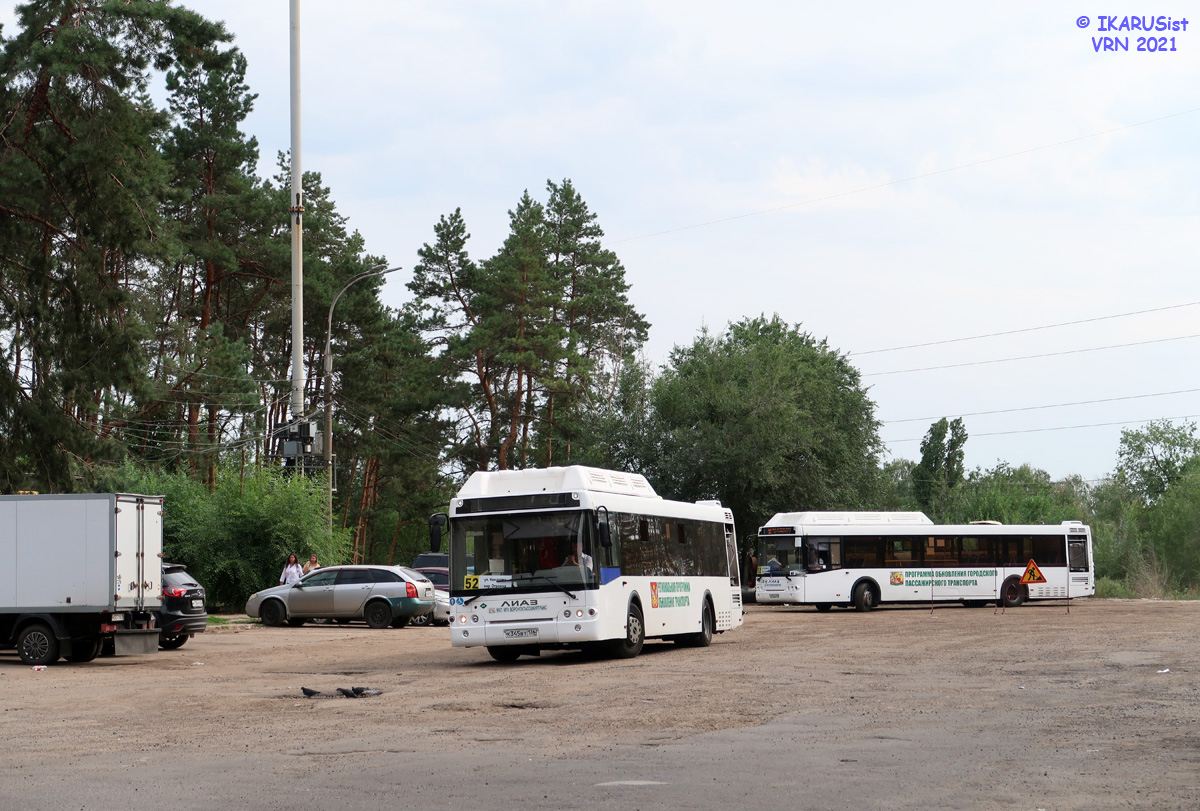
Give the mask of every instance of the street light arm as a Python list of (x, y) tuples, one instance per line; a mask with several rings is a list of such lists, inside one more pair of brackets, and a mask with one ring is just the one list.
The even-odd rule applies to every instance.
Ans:
[(332, 317), (336, 304), (344, 292), (355, 283), (371, 276), (380, 276), (403, 269), (399, 267), (386, 269), (386, 265), (379, 265), (355, 275), (344, 284), (334, 297), (329, 308), (327, 322), (327, 340), (325, 344), (324, 361), (325, 375), (330, 374), (332, 369), (331, 347)]
[(333, 525), (333, 485), (332, 424), (332, 356), (331, 344), (332, 334), (332, 319), (334, 308), (343, 293), (353, 284), (371, 276), (380, 276), (400, 270), (400, 267), (385, 269), (386, 265), (378, 265), (366, 271), (361, 272), (350, 278), (334, 296), (329, 308), (327, 323), (327, 337), (324, 353), (324, 397), (325, 427), (322, 445), (327, 478), (327, 492), (328, 526), (331, 536)]

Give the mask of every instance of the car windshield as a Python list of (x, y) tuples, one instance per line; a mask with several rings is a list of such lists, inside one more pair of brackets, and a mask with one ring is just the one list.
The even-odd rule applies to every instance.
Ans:
[[(457, 517), (451, 521), (451, 561), (450, 582), (452, 593), (476, 595), (493, 590), (540, 591), (594, 587), (598, 581), (593, 558), (591, 523), (583, 511), (545, 513), (522, 513), (483, 517)], [(475, 564), (473, 572), (468, 570), (468, 555)]]

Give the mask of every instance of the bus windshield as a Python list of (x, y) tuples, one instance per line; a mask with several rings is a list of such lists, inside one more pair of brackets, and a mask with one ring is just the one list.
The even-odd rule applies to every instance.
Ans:
[(772, 535), (759, 537), (757, 565), (759, 576), (799, 575), (803, 573), (802, 549), (796, 547), (797, 538), (793, 536)]
[[(475, 517), (455, 517), (450, 523), (450, 582), (452, 593), (462, 595), (498, 590), (540, 591), (597, 587), (598, 580), (589, 514), (582, 511), (541, 513), (521, 513)], [(475, 571), (469, 571), (465, 561), (473, 557)]]

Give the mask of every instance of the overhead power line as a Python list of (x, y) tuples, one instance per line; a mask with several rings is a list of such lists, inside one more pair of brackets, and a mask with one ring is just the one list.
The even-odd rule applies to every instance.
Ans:
[(1121, 318), (1158, 312), (1200, 305), (1200, 301), (1186, 303), (1077, 320), (1039, 326), (926, 342), (901, 346), (848, 353), (854, 357), (919, 348), (1012, 335)]
[(1167, 396), (1200, 392), (1200, 388), (1135, 395), (1062, 403), (973, 412), (940, 415), (931, 417), (909, 418), (893, 420), (882, 420), (881, 424), (886, 425), (913, 422), (935, 421), (949, 416), (960, 417), (968, 417), (1068, 407)]
[(1114, 128), (1028, 149), (983, 159), (947, 168), (825, 196), (732, 216), (611, 241), (607, 244), (613, 245), (636, 241), (710, 226), (827, 201), (914, 181), (1025, 155), (1166, 120), (1200, 111), (1198, 107)]
[[(1066, 426), (980, 433), (970, 433), (969, 438), (1012, 435), (1017, 434), (1036, 433), (1099, 427), (1138, 425), (1161, 420), (1187, 420), (1200, 418), (1200, 415), (1186, 415), (1179, 417), (1160, 417), (1144, 420), (1096, 423)], [(884, 440), (884, 444), (894, 444), (908, 442), (918, 442), (923, 441), (924, 437)]]
[(1129, 343), (1038, 354), (934, 366), (870, 373), (861, 375), (862, 378), (966, 367), (1069, 355), (1170, 342), (1200, 337), (1200, 334), (1187, 335)]

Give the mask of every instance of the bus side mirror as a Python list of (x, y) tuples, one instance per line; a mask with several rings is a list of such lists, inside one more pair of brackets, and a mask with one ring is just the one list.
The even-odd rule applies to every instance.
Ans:
[[(611, 529), (609, 523), (609, 510), (604, 506), (600, 506), (596, 508), (596, 522), (595, 524), (596, 534), (599, 544), (602, 548), (611, 548), (612, 544)], [(604, 515), (603, 519), (599, 518), (602, 510)]]
[(445, 525), (448, 517), (445, 514), (439, 513), (431, 516), (429, 520), (430, 528), (430, 552), (440, 552), (442, 536), (441, 527)]

